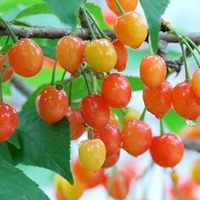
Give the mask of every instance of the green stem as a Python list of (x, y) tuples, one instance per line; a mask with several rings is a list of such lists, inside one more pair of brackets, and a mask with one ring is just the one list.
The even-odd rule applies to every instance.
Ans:
[(8, 44), (10, 37), (11, 36), (7, 36), (6, 40), (4, 44), (4, 46)]
[(94, 129), (90, 128), (90, 134), (89, 139), (94, 139), (93, 134), (93, 130)]
[(83, 13), (89, 28), (90, 32), (91, 32), (92, 40), (96, 40), (97, 39), (92, 28), (87, 15), (86, 11), (84, 7), (81, 7), (81, 9)]
[(20, 20), (13, 19), (10, 23), (15, 25), (19, 25), (29, 27), (40, 27), (38, 26), (37, 26), (28, 22), (24, 21), (20, 21)]
[(97, 86), (96, 77), (94, 75), (92, 70), (90, 68), (89, 73), (91, 78), (92, 86), (92, 94), (97, 94)]
[(85, 70), (86, 69), (81, 66), (82, 71), (84, 79), (85, 79), (86, 84), (89, 96), (91, 94), (92, 94), (89, 84), (89, 83), (86, 76)]
[(122, 113), (124, 116), (127, 112), (128, 111), (124, 108), (120, 108), (122, 109), (119, 109)]
[(68, 71), (64, 71), (63, 75), (62, 76), (61, 82), (64, 81), (65, 76), (67, 72)]
[(164, 128), (163, 121), (164, 120), (160, 119), (160, 135), (164, 134)]
[(101, 37), (106, 39), (111, 40), (103, 31), (100, 27), (96, 22), (92, 15), (90, 13), (86, 6), (84, 6), (84, 8), (92, 21), (96, 27), (99, 32), (101, 36)]
[(12, 38), (12, 39), (15, 44), (18, 40), (13, 32), (9, 27), (5, 20), (3, 19), (1, 15), (0, 16), (0, 20), (4, 25), (9, 33), (9, 34)]
[(71, 107), (72, 103), (72, 90), (73, 82), (70, 82), (69, 90), (68, 97), (68, 103)]
[(193, 46), (193, 48), (195, 48), (200, 55), (200, 51), (196, 44), (188, 37), (187, 37), (183, 35), (183, 37), (187, 42)]
[(146, 108), (144, 108), (144, 109), (141, 116), (140, 115), (140, 119), (138, 120), (143, 121), (144, 121), (144, 119), (146, 112)]
[(71, 76), (71, 77), (56, 85), (56, 89), (58, 90), (62, 90), (65, 86), (74, 80), (73, 76)]
[(119, 0), (114, 0), (117, 5), (119, 10), (120, 10), (121, 15), (123, 15), (125, 13), (118, 1)]
[(185, 69), (185, 76), (186, 80), (184, 81), (189, 82), (190, 82), (190, 78), (188, 69), (187, 65), (186, 56), (182, 41), (180, 41), (181, 48), (183, 56), (184, 65)]
[(4, 65), (3, 66), (0, 76), (0, 94), (1, 98), (0, 99), (0, 103), (3, 103), (3, 92), (2, 88), (3, 84), (3, 77), (7, 67), (8, 66)]
[(51, 85), (52, 86), (56, 85), (55, 84), (55, 74), (57, 61), (54, 62), (54, 63), (52, 76)]

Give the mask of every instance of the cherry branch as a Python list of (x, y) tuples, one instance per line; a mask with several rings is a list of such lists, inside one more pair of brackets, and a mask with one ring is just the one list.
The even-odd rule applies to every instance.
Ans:
[(191, 140), (189, 139), (182, 138), (183, 143), (185, 148), (187, 149), (194, 150), (200, 152), (200, 140), (196, 139)]

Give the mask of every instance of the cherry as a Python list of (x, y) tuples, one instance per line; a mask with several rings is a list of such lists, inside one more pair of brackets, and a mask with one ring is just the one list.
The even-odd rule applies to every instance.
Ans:
[(103, 11), (104, 21), (105, 19), (106, 24), (112, 28), (113, 28), (115, 21), (117, 18), (117, 17), (108, 7), (104, 7), (102, 11)]
[(152, 133), (151, 129), (149, 125), (142, 121), (133, 119), (125, 124), (123, 129), (122, 132), (123, 143), (122, 144), (122, 148), (128, 152), (130, 154), (136, 157), (142, 154), (148, 150), (150, 146), (152, 138)]
[(43, 65), (44, 58), (43, 53), (39, 45), (34, 41), (30, 39), (25, 38), (20, 40), (11, 47), (8, 52), (8, 62), (10, 66), (14, 69), (15, 73), (16, 73), (21, 76), (26, 77), (30, 77), (34, 76), (39, 73)]
[(106, 149), (104, 143), (99, 139), (89, 139), (87, 140), (83, 140), (79, 145), (79, 157), (81, 161), (81, 162), (85, 168), (91, 171), (97, 172), (100, 169), (104, 162), (106, 157)]
[(56, 199), (59, 200), (69, 200), (65, 195), (61, 193), (57, 190), (56, 189), (56, 193), (55, 196), (56, 194)]
[[(7, 54), (0, 54), (0, 69), (3, 67), (3, 63), (4, 65), (7, 59)], [(1, 48), (0, 47), (0, 49), (1, 49)]]
[(119, 130), (120, 128), (120, 123), (118, 115), (116, 113), (112, 111), (110, 111), (110, 122), (111, 122), (117, 126), (118, 126)]
[(14, 133), (17, 127), (18, 123), (18, 116), (17, 112), (14, 108), (9, 105), (4, 103), (0, 103), (0, 142), (3, 142), (10, 138)]
[(66, 94), (64, 90), (57, 90), (55, 86), (48, 86), (43, 88), (42, 88), (37, 95), (36, 100), (36, 105), (37, 111), (40, 117), (45, 121), (50, 124), (55, 123), (59, 121), (64, 117), (67, 110), (68, 104), (68, 99)]
[(138, 13), (134, 11), (129, 11), (116, 19), (116, 21), (114, 25), (114, 30), (115, 34), (119, 41), (128, 46), (135, 49), (139, 48), (145, 40), (147, 36), (147, 26), (145, 21), (142, 16)]
[[(3, 82), (5, 82), (11, 79), (12, 76), (14, 72), (12, 68), (9, 66), (6, 68), (6, 70), (3, 77)], [(0, 67), (0, 75), (2, 71), (2, 70)]]
[(117, 54), (117, 62), (114, 68), (119, 72), (121, 72), (125, 70), (127, 61), (128, 59), (128, 51), (126, 45), (125, 45), (122, 43), (117, 39), (116, 39), (112, 41), (112, 43), (114, 46), (116, 50)]
[[(108, 124), (109, 127), (108, 128), (104, 130), (104, 129), (100, 131), (93, 130), (93, 137), (96, 139), (100, 139), (104, 144), (106, 148), (106, 157), (108, 157), (115, 153), (120, 149), (122, 140), (121, 133), (118, 127), (114, 124), (110, 122)], [(88, 132), (88, 139), (90, 135), (90, 129)]]
[(109, 107), (104, 100), (101, 95), (96, 94), (92, 94), (83, 98), (80, 103), (80, 108), (82, 117), (87, 125), (95, 129), (96, 130), (101, 131), (108, 123), (110, 119), (110, 109)]
[(199, 69), (195, 71), (192, 78), (191, 83), (192, 81), (192, 87), (194, 91), (200, 99), (200, 84), (199, 86), (200, 78), (200, 69)]
[(156, 89), (153, 89), (149, 87), (145, 86), (143, 90), (143, 98), (145, 106), (145, 107), (150, 113), (154, 114), (156, 118), (161, 119), (165, 116), (164, 115), (170, 111), (172, 107), (172, 96), (173, 88), (171, 84), (167, 81), (163, 81)]
[(65, 115), (68, 119), (70, 123), (70, 124), (71, 138), (73, 134), (74, 134), (76, 130), (76, 116), (74, 110), (71, 106), (68, 106), (66, 111)]
[(166, 64), (162, 57), (152, 54), (154, 55), (148, 55), (143, 58), (140, 65), (140, 75), (141, 79), (145, 85), (153, 89), (154, 89), (159, 86), (164, 79), (166, 75)]
[(174, 108), (174, 109), (177, 113), (177, 114), (186, 119), (193, 120), (195, 121), (200, 115), (200, 99), (195, 93), (192, 88), (192, 83), (190, 82), (183, 82), (176, 85), (173, 90), (172, 97), (172, 104)]
[(114, 68), (117, 62), (117, 53), (114, 46), (113, 45), (109, 40), (105, 39), (97, 39), (99, 40), (90, 41), (92, 42), (88, 43), (85, 49), (85, 57), (88, 64), (94, 69), (98, 71), (104, 72), (108, 72)]
[(118, 149), (118, 151), (108, 157), (107, 156), (102, 166), (102, 168), (107, 168), (111, 167), (115, 165), (119, 159), (120, 155), (120, 149)]
[(83, 57), (85, 49), (85, 44), (83, 40), (82, 39), (75, 36), (64, 36), (66, 37), (62, 37), (58, 42), (56, 48), (56, 56), (58, 61), (63, 69), (64, 69), (70, 73), (72, 73), (80, 67), (83, 63), (84, 62)]
[(120, 200), (121, 200), (125, 199), (128, 194), (130, 186), (131, 179), (130, 179), (124, 171), (114, 171), (111, 176), (107, 179), (105, 186), (107, 191), (109, 195), (115, 199)]
[(200, 159), (197, 159), (193, 162), (192, 167), (192, 176), (195, 182), (199, 185), (200, 185)]
[[(135, 10), (136, 7), (138, 3), (138, 0), (118, 0), (119, 3), (123, 10), (126, 12)], [(117, 5), (114, 0), (106, 0), (106, 2), (108, 6), (116, 15), (120, 16), (121, 14), (119, 10)]]
[(181, 161), (184, 153), (184, 146), (179, 136), (171, 132), (156, 136), (152, 137), (152, 141), (150, 147), (150, 153), (152, 158), (155, 163), (162, 167), (166, 167), (165, 168), (169, 167), (173, 168), (175, 166)]
[(126, 106), (127, 106), (131, 99), (132, 93), (131, 85), (126, 77), (118, 73), (113, 73), (109, 75), (102, 81), (101, 88), (101, 93), (102, 97), (109, 106), (115, 108), (122, 108)]
[(193, 139), (200, 139), (200, 123), (197, 123), (196, 125), (192, 127), (187, 125), (182, 128), (179, 133), (180, 137), (184, 138)]

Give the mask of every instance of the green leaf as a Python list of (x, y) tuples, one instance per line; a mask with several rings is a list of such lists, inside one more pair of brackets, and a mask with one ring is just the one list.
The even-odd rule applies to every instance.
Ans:
[(0, 160), (0, 184), (1, 186), (0, 199), (5, 200), (32, 200), (40, 199), (41, 200), (49, 200), (49, 199), (45, 193), (39, 189), (38, 185), (25, 175), (21, 170), (17, 168), (5, 161), (1, 159)]
[(56, 48), (54, 47), (40, 46), (41, 50), (42, 49), (44, 56), (51, 58), (55, 60), (57, 60), (56, 55)]
[(143, 90), (144, 86), (145, 86), (141, 79), (138, 77), (126, 76), (126, 77), (129, 81), (131, 85), (132, 91), (134, 91)]
[(140, 2), (144, 10), (147, 20), (149, 28), (149, 32), (151, 40), (152, 48), (154, 53), (157, 53), (158, 47), (159, 36), (159, 32), (161, 24), (161, 17), (164, 13), (166, 8), (169, 3), (169, 0), (140, 0)]
[(10, 83), (10, 81), (11, 80), (7, 81), (2, 84), (3, 88), (2, 91), (3, 89), (3, 94), (6, 95), (7, 95), (11, 96), (12, 94)]
[(43, 0), (53, 11), (55, 15), (59, 17), (60, 20), (66, 24), (70, 25), (72, 28), (74, 32), (77, 24), (77, 23), (76, 19), (78, 15), (78, 9), (84, 2), (84, 0), (77, 0), (73, 1), (69, 0)]
[(6, 142), (7, 142), (13, 145), (18, 149), (22, 147), (20, 145), (16, 134), (13, 134), (12, 137), (9, 138)]
[(18, 14), (15, 18), (15, 19), (19, 19), (24, 17), (38, 14), (53, 14), (53, 11), (52, 10), (47, 4), (43, 3), (37, 3), (39, 4), (35, 4), (27, 8), (26, 8), (19, 13)]
[(8, 147), (7, 142), (0, 142), (0, 160), (1, 158), (7, 161), (8, 162), (13, 163), (13, 161), (12, 157), (10, 153), (10, 151)]
[(19, 162), (25, 165), (29, 165), (41, 167), (48, 169), (55, 172), (59, 174), (73, 184), (73, 179), (70, 168), (70, 129), (69, 122), (66, 117), (57, 123), (53, 124), (49, 124), (43, 121), (39, 116), (36, 110), (35, 106), (23, 110), (18, 113), (19, 121), (17, 129), (14, 134), (18, 134), (17, 135), (21, 148), (17, 149), (11, 146), (10, 150), (12, 153), (15, 163)]
[(8, 50), (14, 45), (8, 44), (6, 45), (0, 50), (0, 54), (5, 54), (9, 51)]
[(97, 5), (93, 3), (87, 2), (87, 7), (89, 11), (95, 18), (98, 23), (98, 25), (99, 25), (101, 29), (110, 29), (112, 28), (108, 26), (105, 21), (103, 15), (101, 7), (100, 7)]

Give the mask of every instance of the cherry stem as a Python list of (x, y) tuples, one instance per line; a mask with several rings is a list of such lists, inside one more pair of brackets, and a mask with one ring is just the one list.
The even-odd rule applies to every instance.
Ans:
[(139, 120), (142, 121), (144, 121), (145, 116), (146, 112), (146, 108), (145, 107), (142, 113), (142, 115), (141, 115)]
[(62, 90), (65, 86), (74, 80), (73, 76), (71, 76), (71, 77), (56, 85), (56, 89), (58, 90)]
[(122, 16), (124, 13), (125, 13), (118, 1), (119, 0), (114, 0), (117, 5), (119, 10)]
[(94, 139), (93, 134), (93, 130), (94, 129), (90, 128), (90, 134), (89, 139)]
[[(85, 70), (86, 69), (82, 67), (84, 66), (81, 66), (83, 77), (84, 77), (87, 88), (89, 96), (91, 94), (92, 94), (89, 84), (89, 83), (86, 76)], [(87, 67), (87, 64), (86, 65)]]
[(184, 34), (183, 37), (187, 42), (193, 46), (193, 48), (195, 48), (200, 55), (200, 51), (196, 44), (188, 37), (187, 38)]
[(124, 108), (120, 108), (122, 109), (119, 109), (122, 113), (124, 116), (127, 112), (128, 111)]
[(52, 76), (51, 85), (52, 86), (56, 85), (55, 84), (55, 77), (56, 67), (57, 61), (54, 62), (54, 63)]
[(13, 32), (9, 27), (5, 20), (3, 19), (1, 15), (0, 16), (0, 23), (1, 21), (6, 28), (9, 33), (9, 34), (11, 37), (14, 43), (16, 43), (18, 40)]
[(148, 38), (149, 48), (150, 54), (155, 54), (153, 50), (152, 45), (151, 37), (150, 34)]
[(160, 119), (160, 135), (164, 134), (164, 128), (163, 121), (164, 120)]
[(4, 64), (0, 75), (0, 94), (1, 96), (0, 103), (3, 103), (3, 88), (2, 90), (3, 84), (3, 77), (5, 73), (7, 66), (5, 65)]
[(83, 13), (87, 23), (89, 29), (92, 37), (92, 40), (96, 40), (97, 39), (95, 35), (91, 25), (89, 21), (87, 13), (85, 7), (81, 7), (81, 9)]
[(8, 35), (4, 44), (4, 46), (8, 44), (10, 38), (10, 34), (9, 37)]
[(64, 81), (65, 76), (67, 72), (68, 71), (64, 71), (63, 75), (62, 76), (61, 82)]
[(101, 37), (106, 39), (111, 40), (103, 31), (100, 27), (96, 22), (95, 20), (85, 5), (84, 8), (86, 11), (88, 15), (92, 21), (99, 32), (101, 36)]
[(71, 107), (72, 103), (72, 91), (73, 81), (71, 82), (70, 83), (68, 97), (68, 105), (70, 105)]
[(92, 70), (93, 69), (90, 69), (88, 70), (91, 78), (92, 86), (92, 94), (97, 94), (97, 85), (96, 78)]

